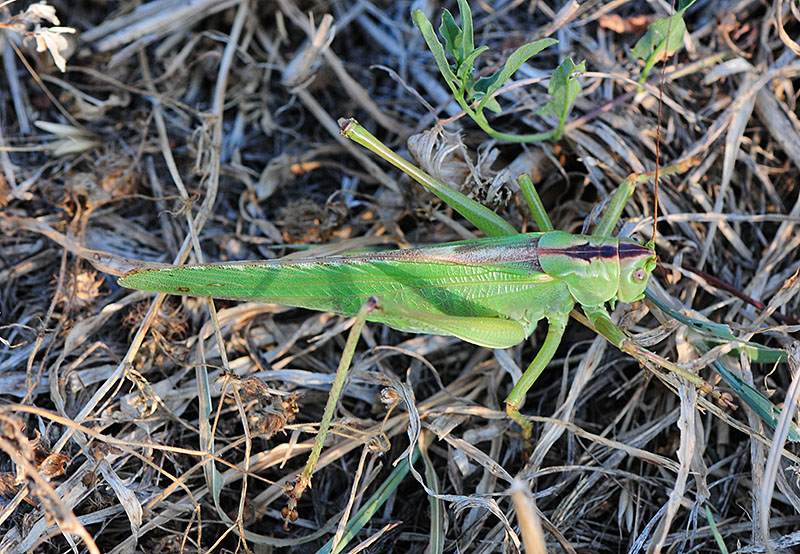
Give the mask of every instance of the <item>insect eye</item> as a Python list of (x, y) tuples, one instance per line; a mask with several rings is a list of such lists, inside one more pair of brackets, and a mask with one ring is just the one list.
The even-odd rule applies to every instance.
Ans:
[(635, 281), (640, 282), (644, 281), (646, 278), (646, 272), (642, 269), (638, 269), (633, 273), (633, 277)]

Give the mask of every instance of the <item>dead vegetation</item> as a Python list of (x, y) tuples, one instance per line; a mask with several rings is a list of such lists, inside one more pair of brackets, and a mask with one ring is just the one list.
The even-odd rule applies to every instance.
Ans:
[[(588, 61), (582, 91), (563, 139), (525, 147), (493, 142), (457, 111), (410, 16), (409, 2), (93, 1), (54, 4), (61, 25), (78, 31), (33, 36), (35, 23), (9, 19), (26, 8), (20, 3), (3, 6), (0, 150), (0, 439), (0, 552), (150, 552), (317, 551), (330, 537), (349, 502), (354, 514), (386, 480), (414, 438), (424, 452), (402, 484), (347, 547), (366, 541), (371, 552), (514, 552), (521, 548), (521, 530), (540, 520), (548, 547), (573, 552), (719, 552), (714, 533), (736, 552), (789, 551), (800, 544), (796, 446), (780, 440), (745, 406), (732, 413), (699, 400), (695, 390), (671, 379), (668, 386), (574, 321), (554, 363), (528, 395), (523, 412), (536, 417), (531, 453), (502, 406), (514, 375), (531, 360), (541, 335), (510, 351), (492, 352), (443, 337), (405, 335), (375, 324), (367, 327), (311, 491), (300, 500), (298, 521), (283, 530), (285, 495), (307, 454), (349, 325), (339, 317), (272, 305), (217, 302), (215, 319), (202, 299), (165, 299), (119, 288), (114, 278), (138, 260), (178, 263), (279, 257), (327, 242), (320, 255), (373, 247), (446, 242), (470, 236), (469, 225), (406, 178), (340, 136), (336, 118), (353, 116), (394, 149), (404, 151), (407, 140), (449, 117), (448, 133), (415, 141), (420, 163), (496, 209), (518, 229), (533, 230), (512, 181), (518, 171), (531, 172), (558, 228), (577, 233), (624, 175), (654, 168), (660, 74), (637, 95), (638, 64), (626, 54), (651, 19), (667, 14), (665, 5), (640, 2), (474, 2), (476, 38), (497, 54), (546, 33), (560, 41), (522, 68), (500, 100), (505, 110), (493, 125), (508, 132), (535, 133), (553, 126), (535, 113), (547, 101), (545, 76), (565, 57)], [(662, 183), (658, 249), (665, 271), (654, 279), (685, 306), (731, 327), (738, 336), (788, 350), (799, 329), (800, 127), (798, 109), (800, 15), (795, 2), (698, 2), (686, 15), (690, 35), (663, 71), (662, 161), (699, 156), (703, 162), (684, 176)], [(684, 362), (694, 358), (684, 327), (650, 316), (644, 306), (619, 306), (624, 327), (664, 356)], [(789, 364), (754, 364), (728, 357), (748, 381), (780, 405), (788, 397), (792, 414), (797, 385)], [(624, 233), (647, 233), (652, 222), (652, 188), (640, 187), (626, 211)], [(67, 57), (63, 74), (53, 63), (52, 49)], [(491, 71), (503, 60), (485, 55), (479, 63)], [(424, 4), (438, 28), (440, 3)], [(388, 414), (380, 391), (399, 406)]]

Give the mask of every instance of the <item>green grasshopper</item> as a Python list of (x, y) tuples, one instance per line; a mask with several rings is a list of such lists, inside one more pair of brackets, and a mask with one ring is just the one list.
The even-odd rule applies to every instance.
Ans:
[[(491, 237), (414, 249), (321, 258), (239, 262), (141, 269), (128, 272), (117, 281), (124, 287), (167, 294), (264, 301), (357, 317), (357, 324), (351, 330), (308, 463), (291, 492), (284, 518), (296, 519), (296, 502), (310, 483), (364, 321), (380, 322), (400, 331), (454, 336), (468, 342), (490, 348), (508, 348), (528, 339), (541, 319), (548, 319), (548, 333), (536, 356), (505, 400), (507, 415), (522, 427), (525, 439), (531, 435), (532, 425), (518, 410), (528, 390), (556, 353), (573, 307), (578, 303), (591, 324), (619, 348), (641, 359), (650, 359), (675, 372), (722, 401), (727, 400), (698, 377), (633, 344), (612, 322), (605, 306), (618, 300), (629, 304), (642, 298), (657, 261), (653, 243), (642, 245), (631, 239), (609, 237), (636, 185), (652, 178), (652, 174), (632, 175), (620, 185), (592, 235), (576, 235), (554, 230), (530, 180), (522, 178), (523, 191), (541, 232), (520, 234), (493, 212), (453, 190), (396, 155), (353, 120), (339, 120), (344, 135), (376, 152), (452, 205)], [(684, 171), (692, 161), (660, 169), (662, 174)]]

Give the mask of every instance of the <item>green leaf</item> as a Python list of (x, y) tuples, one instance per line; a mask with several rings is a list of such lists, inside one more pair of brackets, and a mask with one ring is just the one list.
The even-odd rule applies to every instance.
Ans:
[(483, 108), (487, 109), (497, 114), (501, 114), (503, 110), (495, 98), (490, 98), (482, 103)]
[(646, 293), (646, 297), (662, 311), (670, 317), (709, 337), (719, 339), (738, 340), (728, 325), (709, 321), (702, 320), (689, 316), (681, 309), (674, 307), (652, 287), (648, 286)]
[(682, 10), (669, 17), (656, 20), (649, 26), (647, 32), (637, 42), (631, 52), (632, 58), (649, 60), (653, 56), (658, 56), (663, 52), (671, 52), (676, 50), (681, 46), (686, 27), (683, 17), (683, 10)]
[(772, 364), (787, 361), (787, 355), (785, 351), (778, 349), (768, 347), (752, 342), (747, 342), (742, 348), (734, 348), (732, 352), (737, 354), (744, 353), (751, 361), (759, 363), (765, 363)]
[(488, 46), (482, 46), (482, 47), (475, 49), (466, 57), (461, 65), (457, 70), (457, 76), (460, 81), (465, 84), (468, 92), (468, 98), (473, 98), (472, 90), (474, 89), (474, 81), (472, 77), (476, 58), (482, 53), (488, 50)]
[(435, 32), (430, 22), (421, 10), (413, 10), (412, 15), (415, 24), (419, 28), (428, 47), (432, 53), (439, 69), (451, 90), (458, 101), (458, 80), (452, 69), (447, 61), (444, 49), (436, 36)]
[(548, 93), (554, 97), (546, 103), (538, 112), (539, 115), (553, 115), (564, 121), (571, 107), (582, 89), (577, 76), (585, 71), (585, 61), (576, 66), (571, 58), (566, 58), (551, 75), (548, 89)]
[(646, 60), (638, 82), (646, 82), (649, 73), (657, 61), (663, 57), (667, 57), (681, 46), (686, 27), (683, 15), (688, 7), (693, 4), (696, 0), (681, 0), (679, 10), (671, 16), (654, 21), (648, 28), (647, 32), (636, 44), (631, 52), (632, 58)]
[(473, 23), (471, 9), (466, 0), (458, 0), (459, 9), (462, 20), (463, 35), (462, 36), (461, 46), (462, 50), (461, 59), (464, 60), (474, 51), (474, 38)]
[[(501, 88), (506, 81), (518, 70), (520, 66), (533, 56), (537, 54), (542, 50), (558, 42), (554, 39), (546, 38), (530, 43), (525, 44), (512, 53), (502, 68), (490, 77), (480, 79), (476, 82), (475, 87), (476, 92), (481, 92), (486, 97), (490, 97)], [(480, 105), (479, 109), (484, 106)]]
[(460, 66), (463, 60), (462, 54), (462, 48), (463, 34), (461, 28), (456, 24), (452, 15), (446, 8), (442, 15), (442, 23), (439, 29), (439, 33), (445, 39), (445, 50), (456, 62), (456, 67)]
[[(727, 325), (696, 319), (673, 306), (658, 294), (654, 288), (648, 287), (646, 297), (668, 316), (677, 320), (697, 332), (690, 332), (689, 341), (698, 353), (705, 354), (713, 347), (727, 340), (738, 340)], [(758, 391), (744, 381), (724, 364), (722, 358), (711, 362), (711, 366), (734, 392), (769, 425), (774, 429), (781, 411)], [(749, 341), (743, 348), (734, 349), (733, 354), (743, 352), (753, 361), (772, 363), (786, 359), (786, 353), (781, 350), (769, 348)], [(789, 438), (793, 441), (800, 441), (800, 430), (792, 423)]]

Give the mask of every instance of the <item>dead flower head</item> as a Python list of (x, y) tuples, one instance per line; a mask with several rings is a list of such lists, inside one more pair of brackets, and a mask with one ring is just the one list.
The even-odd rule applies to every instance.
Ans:
[[(62, 73), (66, 70), (66, 61), (65, 54), (70, 51), (70, 42), (63, 34), (72, 34), (76, 32), (75, 28), (61, 26), (54, 7), (43, 1), (29, 5), (25, 11), (10, 18), (1, 27), (35, 39), (37, 53), (49, 51), (56, 65)], [(53, 27), (41, 27), (42, 22), (51, 23)]]
[(61, 72), (66, 72), (66, 60), (62, 53), (68, 51), (70, 46), (69, 41), (62, 35), (65, 33), (75, 33), (76, 29), (69, 27), (56, 26), (47, 28), (37, 27), (32, 33), (36, 43), (36, 48), (37, 52), (42, 52), (49, 51), (53, 58), (54, 62)]

